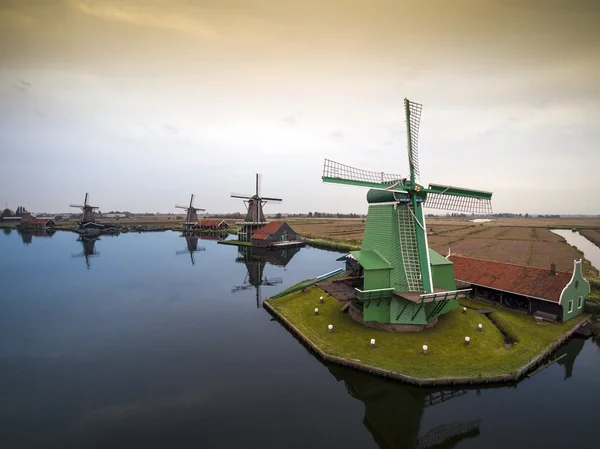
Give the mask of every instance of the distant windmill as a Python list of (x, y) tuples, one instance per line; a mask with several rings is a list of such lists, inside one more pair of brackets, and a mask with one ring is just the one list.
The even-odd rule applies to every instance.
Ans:
[(197, 215), (197, 211), (205, 212), (205, 209), (193, 207), (193, 203), (194, 199), (194, 194), (191, 195), (189, 206), (185, 206), (177, 205), (174, 207), (181, 209), (187, 210), (186, 221), (182, 225), (182, 229), (186, 230), (193, 229), (196, 224), (197, 224), (198, 220)]
[(255, 194), (251, 195), (234, 193), (231, 193), (231, 197), (243, 199), (244, 204), (247, 209), (247, 214), (244, 222), (240, 223), (243, 227), (238, 234), (238, 240), (250, 240), (254, 231), (267, 223), (263, 211), (263, 207), (268, 201), (275, 202), (281, 202), (283, 199), (270, 197), (262, 197), (260, 193), (261, 187), (261, 175), (257, 173), (256, 178)]
[(88, 223), (95, 223), (94, 210), (99, 208), (98, 207), (89, 205), (88, 202), (89, 193), (85, 193), (84, 205), (77, 205), (71, 204), (70, 207), (79, 208), (83, 211), (83, 215), (80, 224), (82, 225)]
[(72, 257), (85, 257), (86, 266), (87, 266), (88, 271), (91, 267), (90, 260), (91, 257), (96, 257), (101, 254), (95, 250), (95, 244), (97, 240), (101, 240), (96, 236), (92, 237), (86, 236), (81, 235), (78, 239), (82, 244), (83, 248), (83, 252), (78, 254), (73, 254)]
[(195, 265), (194, 252), (205, 251), (206, 248), (202, 247), (198, 247), (198, 237), (191, 235), (182, 235), (186, 240), (187, 246), (187, 250), (176, 251), (177, 255), (189, 253), (191, 260), (192, 265)]

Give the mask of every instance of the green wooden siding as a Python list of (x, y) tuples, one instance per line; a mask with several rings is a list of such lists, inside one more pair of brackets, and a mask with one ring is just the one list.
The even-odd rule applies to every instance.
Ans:
[(448, 290), (456, 290), (456, 284), (454, 276), (453, 266), (451, 265), (437, 265), (432, 266), (433, 282), (435, 287), (442, 288)]
[(424, 307), (402, 298), (393, 298), (390, 307), (390, 323), (399, 324), (410, 324), (425, 325), (427, 324), (425, 310), (426, 312), (426, 307)]
[[(567, 321), (583, 313), (586, 301), (591, 289), (589, 282), (583, 278), (581, 265), (581, 261), (575, 261), (574, 265), (573, 276), (571, 280), (567, 285), (561, 296), (560, 301), (563, 311), (562, 322)], [(569, 313), (569, 304), (572, 300), (572, 309)], [(581, 308), (578, 303), (581, 296)]]
[(382, 288), (391, 287), (398, 291), (408, 291), (408, 286), (404, 272), (404, 267), (400, 250), (399, 241), (399, 235), (397, 213), (393, 204), (385, 204), (381, 205), (369, 205), (368, 213), (362, 245), (362, 249), (367, 250), (377, 249), (378, 251), (393, 267), (390, 273), (390, 283), (385, 286), (374, 288)]
[(364, 272), (364, 286), (363, 290), (372, 290), (379, 289), (390, 288), (390, 269), (382, 269), (380, 270), (369, 270)]
[(380, 323), (389, 323), (390, 317), (390, 299), (382, 298), (384, 299), (378, 299), (368, 300), (364, 301), (363, 316), (364, 321), (374, 321)]

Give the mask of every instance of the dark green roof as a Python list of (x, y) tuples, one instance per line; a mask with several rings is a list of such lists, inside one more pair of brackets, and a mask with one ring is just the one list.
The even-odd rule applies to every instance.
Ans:
[(429, 248), (429, 254), (431, 266), (448, 265), (452, 265), (452, 261), (449, 260), (442, 256), (431, 248)]
[(365, 270), (372, 270), (389, 269), (394, 268), (389, 261), (388, 261), (375, 250), (361, 250), (359, 251), (351, 251), (350, 253), (359, 263)]

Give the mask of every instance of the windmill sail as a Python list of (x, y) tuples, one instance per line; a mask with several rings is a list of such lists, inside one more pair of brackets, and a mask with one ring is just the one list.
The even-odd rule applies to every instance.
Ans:
[(446, 210), (450, 211), (492, 214), (491, 198), (493, 193), (482, 191), (435, 184), (430, 184), (429, 189), (424, 206), (425, 208)]
[(355, 185), (373, 188), (391, 188), (402, 184), (403, 180), (401, 175), (397, 174), (389, 174), (381, 172), (377, 172), (360, 169), (345, 165), (331, 160), (325, 159), (322, 178), (326, 182)]
[(420, 177), (418, 158), (418, 135), (421, 115), (422, 105), (418, 103), (412, 102), (407, 99), (404, 100), (407, 123), (408, 155), (412, 173), (417, 177)]

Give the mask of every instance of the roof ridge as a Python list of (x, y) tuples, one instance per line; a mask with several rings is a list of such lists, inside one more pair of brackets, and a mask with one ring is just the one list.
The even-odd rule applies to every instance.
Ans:
[[(467, 259), (478, 260), (486, 262), (491, 262), (500, 264), (511, 265), (521, 267), (534, 269), (544, 271), (550, 271), (549, 269), (538, 267), (527, 265), (499, 261), (472, 257), (459, 255), (460, 254), (450, 254), (450, 257), (459, 257)], [(560, 273), (572, 275), (572, 272), (561, 270), (556, 270), (555, 269), (556, 273)]]

